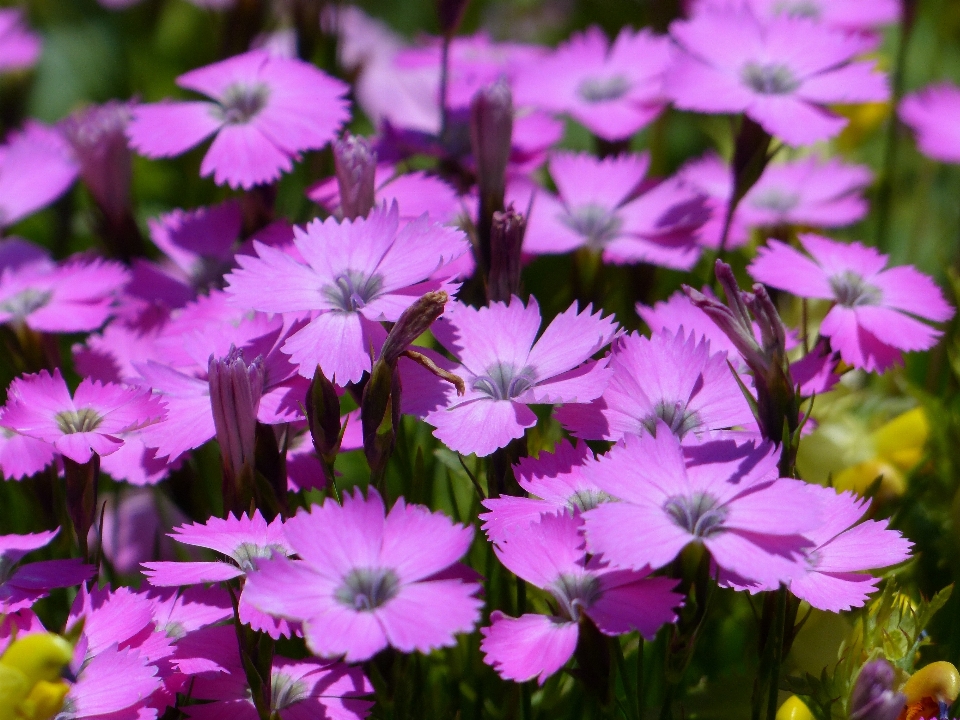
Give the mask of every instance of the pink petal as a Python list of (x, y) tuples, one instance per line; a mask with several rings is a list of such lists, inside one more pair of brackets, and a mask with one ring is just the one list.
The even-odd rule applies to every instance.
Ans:
[(504, 679), (522, 682), (536, 677), (541, 685), (573, 656), (578, 638), (578, 628), (575, 623), (559, 621), (543, 615), (526, 614), (518, 618), (511, 618), (497, 610), (490, 615), (492, 626), (480, 629), (484, 637), (481, 646), (485, 663), (494, 667)]
[(132, 147), (145, 156), (155, 158), (176, 156), (195, 146), (214, 133), (221, 127), (222, 123), (215, 115), (218, 106), (208, 102), (168, 102), (154, 104), (134, 105), (132, 118), (127, 126), (127, 134)]
[(500, 401), (482, 398), (447, 409), (438, 410), (426, 416), (426, 421), (435, 427), (434, 436), (446, 444), (450, 449), (464, 454), (489, 455), (499, 448), (504, 447), (512, 440), (523, 437), (525, 428), (534, 426), (537, 421), (536, 415), (525, 405), (508, 400)]
[(425, 653), (440, 647), (447, 647), (455, 645), (455, 634), (471, 632), (479, 619), (483, 601), (473, 596), (479, 588), (476, 584), (461, 582), (457, 580), (445, 580), (409, 584), (402, 587), (398, 595), (373, 613), (379, 618), (390, 645), (404, 652), (419, 651)]

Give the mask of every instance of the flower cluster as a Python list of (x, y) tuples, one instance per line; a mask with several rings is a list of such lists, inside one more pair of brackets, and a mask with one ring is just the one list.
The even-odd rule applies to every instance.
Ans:
[[(906, 354), (934, 349), (955, 312), (936, 282), (889, 247), (823, 236), (867, 217), (874, 178), (892, 176), (832, 153), (858, 129), (858, 108), (890, 101), (878, 29), (899, 19), (894, 0), (696, 0), (652, 29), (623, 28), (611, 39), (595, 24), (552, 47), (458, 34), (466, 2), (439, 1), (440, 37), (409, 41), (355, 7), (316, 2), (258, 3), (194, 0), (222, 40), (217, 60), (47, 125), (2, 109), (0, 160), (0, 365), (8, 388), (0, 413), (0, 472), (6, 481), (0, 519), (19, 532), (0, 535), (0, 719), (351, 719), (409, 715), (530, 718), (570, 707), (618, 707), (627, 720), (640, 720), (656, 700), (666, 718), (681, 695), (716, 685), (723, 639), (737, 632), (760, 645), (730, 664), (755, 675), (752, 717), (775, 710), (786, 656), (806, 625), (873, 603), (831, 671), (796, 682), (790, 718), (841, 701), (850, 718), (944, 716), (960, 681), (943, 666), (912, 676), (935, 602), (896, 595), (895, 581), (927, 571), (907, 563), (915, 549), (943, 551), (929, 539), (955, 496), (955, 479), (915, 491), (900, 505), (910, 472), (923, 472), (930, 390), (956, 387), (955, 337), (931, 362), (924, 392), (899, 368)], [(943, 83), (907, 96), (896, 111), (931, 158), (960, 163), (960, 90)], [(804, 465), (864, 395), (878, 454), (816, 475)], [(0, 10), (0, 73), (25, 84), (42, 46), (19, 10)], [(154, 13), (131, 0), (101, 0), (100, 13)], [(432, 684), (450, 684), (457, 700), (427, 697)], [(173, 84), (204, 99), (161, 96)], [(697, 115), (730, 115), (730, 126)], [(752, 608), (758, 630), (742, 630)]]

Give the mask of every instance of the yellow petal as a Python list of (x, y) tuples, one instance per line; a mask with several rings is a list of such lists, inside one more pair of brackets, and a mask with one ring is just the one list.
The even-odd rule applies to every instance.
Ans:
[(952, 663), (944, 661), (938, 661), (925, 666), (913, 674), (907, 681), (902, 690), (906, 697), (907, 704), (919, 703), (926, 698), (931, 698), (937, 702), (945, 702), (951, 705), (960, 693), (960, 674)]
[(20, 713), (25, 720), (51, 720), (62, 708), (65, 697), (69, 690), (69, 686), (66, 682), (60, 681), (54, 682), (38, 681), (26, 700), (21, 704)]
[(878, 497), (882, 499), (898, 497), (905, 492), (905, 484), (903, 474), (897, 467), (881, 460), (874, 459), (859, 463), (842, 471), (834, 477), (834, 487), (839, 490), (851, 490), (862, 495), (877, 478), (881, 476), (881, 482)]
[(917, 407), (896, 417), (879, 428), (872, 434), (879, 455), (904, 471), (912, 469), (922, 458), (924, 449), (930, 434), (930, 426), (924, 408)]
[(804, 702), (798, 697), (793, 695), (784, 702), (780, 707), (777, 712), (775, 720), (814, 720), (814, 716)]

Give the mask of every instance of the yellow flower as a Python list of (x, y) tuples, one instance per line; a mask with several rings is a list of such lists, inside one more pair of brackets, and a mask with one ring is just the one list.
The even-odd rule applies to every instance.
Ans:
[(900, 717), (904, 720), (918, 720), (922, 718), (944, 716), (942, 712), (952, 704), (960, 693), (960, 675), (954, 665), (945, 661), (938, 661), (921, 668), (909, 678), (902, 689), (906, 699), (906, 706)]
[(792, 695), (781, 705), (777, 712), (775, 720), (814, 720), (814, 716), (806, 705), (799, 697)]
[(69, 641), (54, 633), (39, 633), (25, 636), (14, 640), (0, 658), (0, 720), (50, 720), (60, 711), (70, 686), (60, 678), (64, 669), (72, 661), (73, 647)]
[(905, 492), (905, 475), (921, 461), (930, 431), (929, 422), (922, 407), (917, 407), (896, 417), (870, 434), (868, 441), (875, 456), (845, 469), (834, 477), (834, 486), (841, 490), (851, 490), (863, 494), (877, 477), (882, 477), (879, 495), (883, 497), (897, 497)]

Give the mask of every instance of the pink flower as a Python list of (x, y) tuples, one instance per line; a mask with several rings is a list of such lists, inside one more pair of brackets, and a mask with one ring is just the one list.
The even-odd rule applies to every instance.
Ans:
[(754, 416), (728, 366), (725, 352), (712, 353), (710, 343), (703, 338), (698, 341), (695, 333), (686, 335), (682, 328), (676, 334), (665, 330), (655, 334), (649, 339), (636, 334), (620, 337), (607, 365), (612, 371), (610, 382), (601, 397), (589, 404), (572, 404), (561, 407), (555, 416), (568, 431), (584, 439), (617, 441), (626, 434), (653, 433), (661, 420), (680, 439), (737, 427), (755, 427)]
[[(319, 661), (314, 659), (295, 661), (275, 655), (270, 680), (270, 716), (286, 720), (304, 720), (308, 718), (323, 718), (327, 720), (356, 720), (367, 716), (373, 703), (361, 697), (372, 694), (374, 688), (359, 667), (350, 667), (342, 663)], [(175, 663), (180, 671), (191, 678), (191, 697), (214, 702), (184, 708), (188, 717), (197, 720), (219, 720), (226, 717), (237, 720), (258, 720), (259, 716), (252, 699), (248, 680), (240, 657), (235, 631), (230, 625), (204, 628), (178, 643)]]
[[(755, 185), (748, 191), (735, 212), (727, 247), (736, 247), (748, 242), (748, 229), (789, 225), (824, 227), (839, 227), (859, 221), (866, 215), (868, 208), (861, 191), (872, 182), (872, 174), (866, 166), (845, 164), (836, 159), (821, 161), (811, 157), (805, 159), (769, 165)], [(718, 156), (710, 154), (683, 166), (678, 177), (709, 197), (713, 216), (700, 232), (701, 243), (716, 248), (721, 236), (724, 213), (733, 189), (732, 171)]]
[[(226, 520), (212, 517), (204, 524), (185, 525), (174, 529), (170, 536), (184, 544), (211, 549), (225, 556), (228, 561), (158, 562), (143, 562), (148, 583), (156, 587), (172, 587), (219, 582), (247, 577), (257, 566), (258, 562), (277, 555), (286, 557), (294, 552), (285, 538), (283, 523), (279, 517), (268, 524), (258, 510), (250, 517), (242, 514), (239, 518), (228, 514)], [(245, 587), (239, 598), (239, 617), (241, 621), (276, 638), (291, 635), (291, 629), (288, 624), (265, 615), (251, 605)]]
[(40, 54), (41, 48), (41, 40), (39, 36), (29, 30), (23, 22), (22, 12), (17, 8), (0, 9), (0, 73), (14, 71), (28, 68), (36, 62)]
[(80, 585), (96, 575), (96, 568), (85, 564), (78, 559), (48, 560), (19, 565), (21, 559), (30, 552), (47, 546), (60, 530), (23, 535), (0, 535), (0, 612), (6, 614), (31, 607), (35, 601), (48, 596), (51, 589)]
[(609, 379), (606, 361), (592, 361), (591, 356), (611, 341), (618, 331), (612, 316), (604, 318), (589, 307), (580, 313), (575, 304), (555, 318), (537, 339), (541, 321), (539, 308), (534, 297), (526, 306), (515, 296), (509, 304), (494, 303), (479, 310), (458, 304), (433, 326), (435, 336), (462, 363), (452, 371), (464, 379), (467, 394), (458, 397), (446, 388), (449, 404), (426, 415), (426, 421), (435, 427), (434, 435), (454, 451), (484, 456), (524, 435), (525, 429), (536, 424), (536, 416), (528, 405), (591, 401), (601, 394)]
[(116, 451), (123, 443), (120, 434), (160, 421), (165, 416), (165, 406), (160, 399), (141, 389), (83, 379), (72, 397), (59, 371), (55, 369), (52, 376), (46, 371), (16, 378), (8, 390), (8, 400), (0, 415), (0, 424), (17, 432), (49, 443), (60, 453), (78, 463), (88, 463), (94, 453), (103, 456)]
[(916, 133), (918, 149), (930, 157), (943, 162), (960, 163), (960, 128), (956, 122), (960, 115), (960, 88), (951, 83), (946, 82), (929, 86), (904, 98), (899, 108), (900, 119)]
[(615, 636), (637, 630), (647, 639), (652, 639), (661, 625), (676, 621), (675, 608), (682, 604), (682, 595), (671, 592), (677, 581), (670, 578), (648, 578), (645, 573), (612, 568), (596, 556), (588, 558), (580, 530), (582, 522), (578, 516), (565, 513), (561, 515), (548, 515), (494, 546), (498, 559), (514, 574), (550, 594), (558, 607), (557, 616), (527, 614), (513, 619), (498, 611), (491, 613), (491, 627), (482, 628), (484, 660), (506, 679), (521, 682), (536, 677), (541, 685), (570, 659), (577, 645), (579, 623), (586, 617), (605, 635)]
[(579, 247), (586, 247), (603, 252), (604, 261), (616, 263), (646, 262), (681, 269), (691, 269), (699, 256), (699, 248), (694, 240), (696, 231), (709, 217), (701, 196), (675, 180), (668, 180), (642, 193), (641, 184), (649, 166), (649, 155), (622, 155), (600, 160), (590, 155), (558, 152), (550, 160), (550, 171), (559, 191), (559, 198), (544, 190), (536, 193), (523, 246), (525, 252), (537, 254), (568, 252)]
[(800, 242), (812, 258), (778, 241), (770, 240), (766, 248), (761, 248), (748, 270), (758, 281), (801, 297), (833, 300), (834, 304), (821, 323), (820, 333), (830, 339), (831, 345), (848, 365), (872, 371), (883, 371), (901, 360), (901, 351), (925, 350), (933, 346), (941, 333), (913, 317), (940, 322), (948, 320), (954, 312), (930, 277), (909, 266), (886, 268), (889, 257), (858, 243), (843, 244), (813, 234), (800, 234)]
[(688, 543), (702, 543), (722, 572), (770, 588), (796, 575), (805, 550), (812, 544), (801, 534), (818, 527), (821, 509), (803, 482), (777, 477), (778, 451), (771, 444), (710, 442), (685, 447), (661, 420), (655, 435), (628, 436), (608, 453), (583, 469), (584, 477), (621, 502), (604, 503), (584, 514), (588, 549), (616, 566), (639, 570), (660, 568), (671, 562)]
[(305, 62), (273, 56), (264, 51), (254, 50), (190, 72), (177, 78), (180, 86), (211, 97), (216, 101), (166, 102), (137, 106), (127, 131), (133, 147), (148, 157), (167, 157), (179, 155), (212, 135), (217, 134), (201, 164), (201, 176), (213, 174), (216, 183), (245, 188), (272, 182), (292, 169), (292, 162), (302, 151), (319, 149), (331, 141), (349, 115), (344, 95), (348, 89), (344, 84)]
[(249, 574), (244, 592), (248, 602), (265, 612), (304, 622), (304, 635), (311, 650), (321, 657), (343, 656), (347, 662), (365, 661), (389, 645), (403, 652), (424, 651), (454, 645), (456, 633), (470, 632), (479, 618), (481, 601), (474, 596), (480, 589), (479, 584), (441, 576), (469, 549), (473, 528), (460, 526), (420, 505), (407, 505), (401, 498), (386, 515), (381, 497), (371, 487), (365, 500), (358, 490), (354, 495), (345, 495), (342, 507), (329, 498), (310, 512), (301, 511), (285, 525), (286, 538), (301, 561), (277, 560), (260, 563), (257, 572)]
[(22, 435), (0, 426), (0, 471), (5, 479), (19, 480), (39, 472), (56, 459), (56, 453), (53, 447), (44, 441)]
[(569, 511), (586, 511), (612, 498), (582, 476), (582, 468), (585, 462), (595, 456), (582, 440), (575, 446), (565, 439), (556, 445), (554, 453), (541, 452), (538, 458), (524, 457), (513, 468), (517, 481), (530, 497), (502, 496), (483, 500), (482, 504), (489, 511), (478, 516), (483, 522), (482, 528), (491, 542), (500, 543), (531, 524), (539, 521), (542, 515), (554, 515)]
[(897, 23), (900, 19), (900, 3), (896, 0), (873, 0), (869, 3), (858, 0), (738, 0), (734, 4), (729, 0), (698, 0), (694, 5), (694, 13), (706, 8), (723, 8), (735, 4), (743, 8), (751, 9), (758, 18), (768, 20), (778, 17), (808, 18), (828, 28), (855, 33), (868, 33), (880, 26)]
[(611, 45), (600, 28), (592, 27), (585, 32), (576, 34), (546, 57), (521, 66), (514, 83), (514, 99), (518, 106), (529, 105), (555, 113), (569, 115), (599, 137), (613, 141), (629, 137), (656, 118), (666, 105), (662, 78), (673, 56), (671, 45), (666, 38), (656, 36), (648, 30), (634, 31), (625, 27)]
[(227, 275), (227, 290), (236, 306), (273, 313), (314, 313), (309, 323), (285, 341), (283, 348), (305, 377), (312, 377), (318, 365), (330, 380), (340, 385), (357, 381), (371, 368), (370, 349), (374, 337), (382, 331), (377, 321), (396, 321), (404, 310), (423, 293), (442, 287), (452, 293), (455, 287), (428, 279), (438, 268), (465, 253), (468, 247), (463, 232), (433, 223), (425, 216), (400, 228), (397, 203), (388, 210), (384, 205), (374, 210), (369, 217), (338, 223), (334, 218), (309, 223), (305, 230), (295, 229), (294, 245), (301, 260), (290, 253), (254, 243), (258, 257), (238, 256), (240, 268)]
[(119, 263), (97, 259), (86, 259), (81, 256), (69, 259), (58, 265), (46, 258), (14, 268), (4, 268), (0, 278), (0, 322), (15, 325), (22, 324), (36, 331), (58, 333), (88, 331), (98, 329), (115, 311), (117, 296), (129, 277), (129, 272)]
[(790, 583), (791, 592), (814, 607), (831, 612), (839, 612), (864, 605), (869, 594), (876, 589), (879, 579), (863, 571), (895, 565), (908, 560), (912, 544), (897, 531), (889, 529), (887, 521), (861, 520), (869, 508), (869, 501), (849, 493), (837, 493), (831, 489), (810, 484), (810, 490), (823, 498), (824, 513), (818, 526), (804, 534), (816, 545), (809, 553), (802, 573), (792, 579)]
[(0, 228), (10, 226), (54, 201), (72, 185), (78, 174), (79, 167), (66, 140), (55, 130), (39, 123), (30, 120), (22, 130), (10, 135), (6, 143), (0, 147)]
[(851, 61), (854, 57), (871, 48), (872, 40), (826, 28), (806, 18), (779, 16), (763, 23), (748, 11), (705, 10), (689, 20), (673, 22), (670, 32), (683, 50), (667, 75), (666, 86), (678, 108), (713, 113), (745, 113), (772, 135), (793, 146), (805, 145), (836, 136), (846, 124), (846, 120), (828, 111), (825, 106), (832, 104), (883, 101), (889, 96), (885, 75), (874, 70), (873, 63)]
[(157, 664), (172, 653), (172, 639), (158, 629), (154, 620), (154, 602), (144, 595), (134, 593), (125, 587), (113, 591), (107, 588), (89, 591), (82, 587), (73, 604), (67, 624), (69, 628), (83, 616), (84, 628), (76, 647), (75, 658), (70, 667), (77, 679), (68, 692), (60, 718), (64, 720), (79, 720), (83, 718), (99, 718), (103, 716), (134, 719), (155, 717), (155, 711), (147, 710), (152, 695), (163, 687)]

